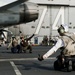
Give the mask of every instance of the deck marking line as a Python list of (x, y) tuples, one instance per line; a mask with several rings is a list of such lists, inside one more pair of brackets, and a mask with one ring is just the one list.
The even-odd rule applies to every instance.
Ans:
[(12, 66), (16, 74), (17, 75), (22, 75), (17, 67), (14, 63), (15, 62), (10, 61), (10, 63)]
[[(26, 60), (24, 61), (28, 60), (27, 61), (31, 60), (29, 61), (34, 60), (38, 60), (38, 58), (14, 58), (10, 59), (0, 59), (0, 63), (2, 61), (19, 61)], [(51, 59), (49, 60), (55, 60), (57, 58), (55, 57), (50, 57), (46, 59), (45, 60)]]

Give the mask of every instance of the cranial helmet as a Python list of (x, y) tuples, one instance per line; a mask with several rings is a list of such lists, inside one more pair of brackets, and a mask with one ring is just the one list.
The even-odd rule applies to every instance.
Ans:
[(61, 25), (58, 29), (58, 33), (64, 34), (63, 33), (65, 32), (65, 28)]
[(68, 25), (63, 25), (65, 24), (61, 25), (58, 29), (58, 32), (62, 34), (65, 32), (68, 32)]
[(14, 39), (15, 37), (13, 34), (12, 38)]

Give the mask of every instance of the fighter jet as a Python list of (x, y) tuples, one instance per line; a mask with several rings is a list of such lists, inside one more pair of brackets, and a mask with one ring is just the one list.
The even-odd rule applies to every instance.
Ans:
[(34, 3), (28, 2), (28, 0), (17, 0), (9, 4), (5, 5), (1, 7), (0, 8), (0, 32), (2, 33), (4, 31), (3, 28), (11, 26), (20, 24), (25, 23), (31, 22), (32, 21), (36, 21), (34, 20), (38, 19), (38, 5)]
[(5, 27), (6, 27), (19, 24), (23, 23), (32, 22), (30, 21), (35, 21), (38, 17), (38, 12), (37, 5), (33, 3), (29, 2), (26, 1), (28, 0), (18, 0), (14, 2), (4, 6), (0, 7), (0, 28)]

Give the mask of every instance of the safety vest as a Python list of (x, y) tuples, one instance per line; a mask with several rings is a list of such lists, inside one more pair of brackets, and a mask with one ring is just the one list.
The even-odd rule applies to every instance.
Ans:
[(75, 35), (73, 34), (66, 33), (68, 34), (64, 34), (66, 35), (61, 37), (61, 38), (63, 41), (65, 45), (64, 48), (63, 53), (66, 57), (67, 56), (75, 55)]

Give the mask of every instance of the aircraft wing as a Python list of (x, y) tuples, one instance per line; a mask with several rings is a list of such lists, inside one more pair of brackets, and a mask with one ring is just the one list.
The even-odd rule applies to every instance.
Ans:
[(20, 4), (29, 0), (17, 0), (17, 1), (10, 3), (4, 6), (0, 7), (0, 12), (8, 9)]

